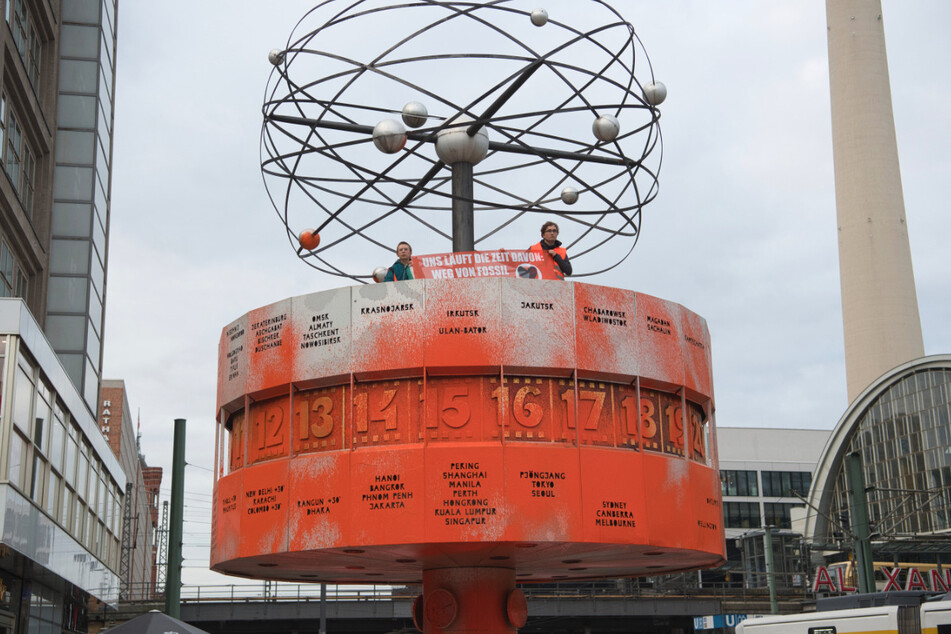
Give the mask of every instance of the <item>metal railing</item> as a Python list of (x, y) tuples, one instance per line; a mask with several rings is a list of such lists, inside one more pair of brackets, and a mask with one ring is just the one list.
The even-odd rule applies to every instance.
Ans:
[[(266, 581), (254, 584), (186, 585), (182, 586), (181, 599), (182, 604), (206, 602), (229, 602), (233, 603), (266, 601), (271, 602), (299, 602), (320, 601), (321, 584), (296, 584)], [(413, 599), (417, 592), (407, 592), (405, 586), (393, 585), (337, 585), (327, 584), (326, 589), (327, 601), (373, 601), (403, 599)]]
[[(748, 588), (726, 583), (707, 583), (692, 586), (640, 579), (620, 579), (593, 582), (525, 584), (520, 586), (528, 599), (581, 599), (614, 597), (619, 598), (651, 597), (656, 598), (696, 598), (702, 597), (756, 600), (768, 595), (767, 588)], [(182, 587), (181, 600), (183, 604), (209, 602), (308, 602), (320, 600), (321, 584), (295, 584), (284, 582), (262, 582), (256, 583), (209, 585), (186, 585)], [(413, 600), (421, 591), (421, 587), (389, 584), (365, 585), (344, 585), (326, 584), (326, 597), (328, 601), (394, 601)], [(813, 597), (807, 589), (784, 588), (779, 591), (784, 598), (809, 600)]]
[[(528, 599), (535, 599), (646, 598), (707, 598), (746, 600), (756, 600), (768, 595), (766, 587), (746, 587), (750, 585), (766, 585), (752, 582), (756, 572), (747, 581), (719, 582), (700, 581), (695, 572), (662, 577), (578, 582), (557, 582), (520, 585)], [(181, 591), (181, 604), (221, 602), (236, 603), (275, 602), (311, 602), (320, 600), (321, 584), (262, 581), (251, 583), (183, 585)], [(364, 585), (326, 584), (326, 597), (328, 601), (398, 601), (411, 600), (421, 592), (421, 585), (386, 584)], [(164, 592), (156, 592), (152, 584), (130, 584), (129, 599), (120, 602), (127, 604), (155, 603), (164, 601)], [(792, 583), (780, 583), (778, 592), (783, 599), (812, 600), (814, 596), (810, 587), (793, 587)]]

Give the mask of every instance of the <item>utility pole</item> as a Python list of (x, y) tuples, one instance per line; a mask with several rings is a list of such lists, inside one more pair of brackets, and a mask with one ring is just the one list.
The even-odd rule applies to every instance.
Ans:
[(174, 426), (171, 508), (171, 517), (169, 531), (168, 558), (168, 568), (166, 586), (166, 614), (176, 619), (180, 619), (181, 597), (181, 579), (183, 528), (183, 513), (186, 419), (175, 419)]
[(132, 501), (133, 495), (133, 485), (130, 481), (126, 486), (125, 497), (123, 507), (122, 532), (119, 567), (120, 587), (120, 597), (126, 600), (131, 598), (130, 594), (131, 590), (130, 585), (133, 544), (133, 505)]
[(852, 529), (854, 536), (854, 547), (859, 589), (859, 593), (869, 593), (874, 592), (874, 568), (871, 547), (871, 533), (868, 514), (866, 488), (862, 459), (860, 452), (851, 452), (846, 457), (846, 475), (851, 516)]
[(163, 501), (162, 506), (162, 516), (157, 535), (156, 574), (156, 587), (158, 592), (165, 593), (165, 585), (167, 580), (168, 560), (168, 542), (169, 520), (169, 505), (168, 501)]
[(773, 552), (772, 526), (764, 526), (764, 544), (765, 562), (770, 604), (770, 614), (778, 614), (778, 607), (775, 574), (775, 568)]
[(327, 634), (326, 615), (326, 599), (327, 601), (326, 592), (326, 583), (321, 583), (320, 588), (320, 597), (319, 620), (319, 634)]

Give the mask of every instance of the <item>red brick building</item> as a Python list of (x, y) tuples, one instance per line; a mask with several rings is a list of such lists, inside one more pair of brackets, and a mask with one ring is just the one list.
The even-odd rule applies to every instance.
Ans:
[(131, 487), (131, 495), (123, 510), (122, 539), (119, 570), (121, 587), (120, 595), (126, 599), (143, 599), (153, 597), (159, 589), (155, 589), (157, 552), (158, 504), (163, 472), (161, 467), (149, 467), (139, 450), (137, 422), (132, 417), (124, 380), (103, 380), (101, 390), (99, 416), (100, 430), (117, 457)]

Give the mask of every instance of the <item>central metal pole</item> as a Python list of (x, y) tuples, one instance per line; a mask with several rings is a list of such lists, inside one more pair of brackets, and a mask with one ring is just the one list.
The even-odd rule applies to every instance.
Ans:
[(521, 590), (516, 588), (514, 569), (470, 567), (461, 566), (423, 571), (423, 594), (419, 609), (414, 615), (415, 625), (426, 634), (514, 634), (525, 624), (527, 617), (527, 603)]
[(473, 164), (466, 162), (457, 162), (452, 165), (452, 220), (453, 252), (474, 251), (474, 216), (473, 193)]

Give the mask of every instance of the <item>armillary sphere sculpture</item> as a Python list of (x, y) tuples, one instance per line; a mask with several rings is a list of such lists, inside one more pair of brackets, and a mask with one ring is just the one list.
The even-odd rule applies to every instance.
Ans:
[(560, 16), (515, 0), (481, 2), (415, 1), (399, 3), (330, 0), (321, 3), (300, 20), (284, 49), (270, 52), (274, 69), (266, 91), (262, 137), (262, 168), (269, 195), (300, 258), (322, 272), (366, 281), (371, 263), (389, 260), (397, 240), (412, 239), (417, 253), (445, 251), (450, 239), (454, 251), (497, 248), (522, 248), (535, 240), (542, 220), (563, 219), (562, 235), (574, 261), (576, 276), (591, 275), (613, 268), (630, 254), (640, 234), (641, 209), (657, 195), (657, 177), (662, 155), (658, 105), (666, 98), (666, 87), (653, 79), (650, 63), (632, 26), (603, 1), (572, 2), (570, 15)]

